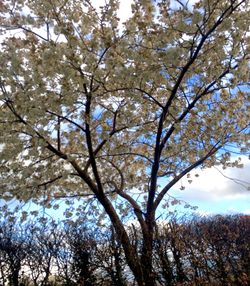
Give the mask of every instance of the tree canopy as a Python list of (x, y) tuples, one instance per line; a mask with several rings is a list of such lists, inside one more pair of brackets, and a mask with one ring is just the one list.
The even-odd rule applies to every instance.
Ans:
[(81, 1), (61, 0), (29, 1), (0, 1), (1, 50), (0, 65), (0, 146), (1, 194), (4, 199), (16, 198), (49, 205), (50, 200), (65, 197), (81, 197), (94, 199), (100, 203), (111, 220), (124, 248), (125, 254), (132, 271), (145, 278), (149, 272), (142, 274), (139, 264), (140, 258), (136, 256), (119, 216), (121, 212), (133, 212), (140, 223), (145, 240), (143, 254), (150, 256), (155, 220), (155, 212), (171, 188), (184, 176), (197, 167), (209, 167), (219, 164), (225, 166), (240, 166), (240, 159), (231, 162), (229, 146), (236, 146), (243, 154), (248, 151), (249, 111), (248, 106), (249, 82), (248, 64), (249, 58), (249, 2), (244, 0), (201, 0), (191, 7), (188, 3), (179, 1), (174, 9), (170, 1), (155, 1), (135, 0), (132, 6), (132, 16), (121, 25), (117, 16), (119, 1), (111, 0), (97, 10), (90, 0)]

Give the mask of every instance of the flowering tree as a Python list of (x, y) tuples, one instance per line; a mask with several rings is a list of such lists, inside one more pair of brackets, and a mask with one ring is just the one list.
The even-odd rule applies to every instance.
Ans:
[[(118, 1), (111, 0), (97, 11), (89, 0), (82, 1), (60, 0), (1, 1), (1, 48), (0, 69), (1, 189), (2, 197), (6, 199), (14, 198), (48, 205), (52, 199), (67, 197), (85, 197), (83, 204), (90, 198), (101, 205), (110, 219), (124, 250), (128, 264), (136, 278), (138, 285), (154, 285), (152, 266), (152, 243), (154, 235), (155, 213), (169, 191), (181, 178), (197, 167), (209, 167), (217, 164), (239, 166), (239, 161), (230, 162), (230, 152), (226, 149), (229, 144), (236, 146), (244, 153), (247, 147), (248, 112), (247, 108), (249, 37), (249, 6), (246, 0), (202, 0), (191, 7), (184, 1), (175, 1), (177, 5), (167, 1), (135, 0), (132, 6), (132, 16), (121, 26), (117, 17)], [(143, 236), (142, 255), (138, 254), (131, 243), (120, 217), (124, 211), (133, 212), (140, 225)]]

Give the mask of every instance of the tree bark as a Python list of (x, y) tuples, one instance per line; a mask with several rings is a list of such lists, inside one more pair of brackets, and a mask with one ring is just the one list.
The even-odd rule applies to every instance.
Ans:
[(143, 273), (143, 270), (138, 255), (135, 248), (131, 245), (128, 234), (127, 233), (119, 217), (113, 207), (111, 203), (108, 199), (104, 194), (98, 194), (97, 196), (100, 203), (101, 203), (109, 217), (111, 221), (117, 235), (117, 238), (120, 242), (123, 248), (125, 255), (127, 263), (134, 275), (135, 279), (139, 286), (154, 285), (152, 284), (145, 284), (144, 281), (144, 275), (145, 269)]
[(9, 282), (10, 286), (19, 286), (19, 272), (21, 268), (21, 265), (19, 261), (18, 262), (11, 266), (11, 273), (9, 278)]
[(147, 226), (147, 230), (143, 232), (143, 242), (141, 258), (141, 263), (143, 275), (144, 285), (147, 286), (154, 286), (156, 285), (155, 276), (153, 270), (153, 253), (154, 225), (154, 215), (152, 214), (150, 215), (149, 215), (146, 221)]

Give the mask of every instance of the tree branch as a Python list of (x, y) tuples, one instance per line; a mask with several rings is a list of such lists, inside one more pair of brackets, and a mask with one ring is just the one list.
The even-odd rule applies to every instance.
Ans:
[(130, 203), (134, 210), (134, 212), (142, 228), (142, 231), (145, 232), (147, 231), (147, 227), (145, 223), (145, 221), (142, 215), (143, 214), (140, 207), (134, 199), (129, 195), (123, 191), (124, 187), (124, 177), (122, 172), (113, 162), (109, 161), (108, 161), (116, 170), (119, 174), (121, 179), (121, 186), (118, 188), (114, 183), (116, 193), (126, 200)]
[(155, 201), (153, 206), (153, 210), (155, 211), (164, 197), (165, 195), (173, 185), (174, 185), (184, 176), (188, 173), (195, 168), (199, 166), (206, 160), (218, 151), (222, 146), (223, 145), (219, 145), (220, 142), (217, 143), (217, 144), (213, 146), (209, 152), (203, 157), (198, 160), (183, 171), (178, 175), (170, 182), (166, 185), (158, 195)]

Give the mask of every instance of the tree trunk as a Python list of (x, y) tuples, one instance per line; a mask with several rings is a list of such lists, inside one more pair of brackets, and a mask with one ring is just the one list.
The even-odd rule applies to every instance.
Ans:
[[(123, 248), (125, 254), (126, 260), (133, 274), (138, 285), (139, 286), (145, 286), (154, 285), (152, 284), (146, 284), (144, 283), (145, 269), (143, 272), (143, 268), (140, 262), (141, 262), (139, 258), (135, 248), (133, 247), (131, 243), (128, 235), (120, 219), (108, 198), (106, 198), (104, 194), (98, 196), (98, 199), (104, 208), (110, 219), (117, 235), (117, 238), (120, 242)], [(149, 264), (150, 266), (150, 263), (146, 263)]]
[(15, 265), (12, 265), (11, 273), (9, 279), (9, 285), (12, 286), (19, 286), (19, 272), (21, 268), (21, 265), (19, 261), (16, 263), (13, 264)]
[(77, 284), (80, 286), (91, 286), (95, 285), (92, 282), (92, 277), (90, 269), (90, 264), (89, 260), (90, 254), (80, 248), (79, 247), (77, 253), (76, 257), (77, 261), (76, 265), (78, 270), (79, 268), (79, 275)]
[(143, 248), (143, 252), (141, 258), (141, 263), (143, 275), (144, 286), (155, 286), (156, 284), (155, 280), (155, 276), (153, 272), (152, 259), (152, 249), (150, 249), (147, 245), (146, 247), (146, 242), (145, 245)]
[(153, 253), (154, 223), (154, 218), (155, 217), (151, 216), (146, 220), (147, 226), (147, 230), (143, 232), (143, 242), (141, 258), (141, 263), (143, 274), (144, 285), (147, 286), (154, 286), (156, 285), (155, 276), (153, 270)]
[(114, 230), (113, 228), (111, 229), (112, 233), (112, 238), (111, 236), (112, 244), (112, 249), (114, 253), (113, 252), (115, 266), (115, 270), (114, 281), (115, 285), (120, 286), (125, 286), (126, 284), (123, 275), (122, 267), (121, 263), (122, 259), (121, 260), (120, 244), (118, 245), (116, 245), (117, 241), (117, 239), (114, 234)]

